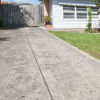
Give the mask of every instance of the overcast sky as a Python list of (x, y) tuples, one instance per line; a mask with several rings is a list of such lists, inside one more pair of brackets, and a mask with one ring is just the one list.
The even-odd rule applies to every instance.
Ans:
[[(22, 3), (27, 3), (36, 4), (37, 4), (41, 3), (37, 0), (11, 0), (11, 2)], [(2, 0), (0, 1), (5, 1), (10, 2), (10, 0)]]

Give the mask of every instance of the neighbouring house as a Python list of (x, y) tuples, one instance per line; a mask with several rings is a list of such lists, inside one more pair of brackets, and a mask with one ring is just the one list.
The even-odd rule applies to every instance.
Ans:
[(20, 3), (22, 4), (18, 4), (21, 5), (33, 5), (29, 3)]
[(8, 4), (8, 2), (6, 1), (1, 1), (1, 4)]
[(52, 24), (54, 28), (86, 28), (88, 23), (88, 20), (87, 7), (91, 7), (92, 9), (92, 27), (95, 28), (99, 28), (99, 15), (97, 13), (99, 8), (97, 7), (96, 7), (95, 3), (90, 0), (42, 0), (44, 1), (40, 0), (43, 2), (44, 6), (44, 16), (49, 16), (47, 15), (51, 16), (52, 20)]
[(14, 2), (10, 2), (9, 4), (14, 5), (18, 5), (18, 4)]

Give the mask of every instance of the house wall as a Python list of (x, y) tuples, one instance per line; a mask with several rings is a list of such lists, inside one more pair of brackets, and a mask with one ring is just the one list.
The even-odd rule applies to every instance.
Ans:
[[(83, 4), (81, 5), (85, 4), (92, 5), (96, 5), (92, 2), (90, 1), (92, 0), (52, 0), (51, 15), (53, 23), (52, 23), (54, 28), (86, 28), (87, 24), (88, 24), (88, 20), (87, 19), (83, 20), (85, 19), (80, 20), (82, 19), (64, 19), (63, 16), (63, 5), (58, 4), (61, 2), (62, 3), (66, 3), (79, 4)], [(92, 27), (96, 28), (100, 27), (99, 26), (98, 20), (93, 20), (92, 23)]]
[(52, 18), (52, 0), (49, 0), (49, 14)]
[(49, 14), (49, 0), (43, 0), (44, 8), (44, 16), (48, 16)]
[(52, 6), (53, 8), (52, 4), (52, 0), (49, 0), (49, 17), (50, 15), (52, 20)]

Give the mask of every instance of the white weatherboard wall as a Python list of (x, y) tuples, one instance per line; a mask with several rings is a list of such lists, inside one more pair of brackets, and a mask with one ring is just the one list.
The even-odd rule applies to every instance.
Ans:
[[(63, 18), (63, 5), (61, 4), (66, 4), (70, 3), (68, 4), (83, 5), (89, 5), (87, 6), (91, 5), (94, 6), (96, 5), (92, 2), (90, 1), (92, 0), (50, 0), (50, 13), (52, 20), (53, 24), (52, 22), (54, 28), (86, 28), (87, 24), (88, 24), (88, 20), (86, 19), (67, 19)], [(99, 26), (99, 21), (98, 23), (99, 18), (98, 20), (93, 20), (92, 23), (92, 27), (94, 28), (98, 28)], [(52, 7), (51, 5), (52, 3)]]

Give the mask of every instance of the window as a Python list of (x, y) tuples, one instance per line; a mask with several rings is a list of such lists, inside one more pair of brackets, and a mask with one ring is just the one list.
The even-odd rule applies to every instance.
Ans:
[(64, 13), (64, 18), (67, 18), (74, 19), (74, 13)]
[(76, 13), (77, 19), (87, 19), (87, 10), (86, 9), (88, 8), (84, 7), (76, 7), (76, 11), (77, 15)]
[(77, 13), (77, 19), (87, 19), (87, 13)]
[(99, 19), (99, 15), (97, 13), (99, 8), (91, 8), (92, 10), (92, 19)]
[(64, 18), (73, 19), (74, 19), (75, 9), (75, 7), (73, 6), (63, 6), (63, 12), (64, 10), (63, 14)]
[(64, 11), (74, 11), (74, 8), (76, 7), (72, 6), (63, 6)]
[[(88, 19), (87, 8), (88, 7), (76, 6), (70, 6), (64, 5), (63, 8), (63, 18), (70, 19)], [(98, 19), (99, 17), (97, 14), (97, 12), (99, 8), (94, 7), (90, 8), (92, 9), (92, 19)]]

